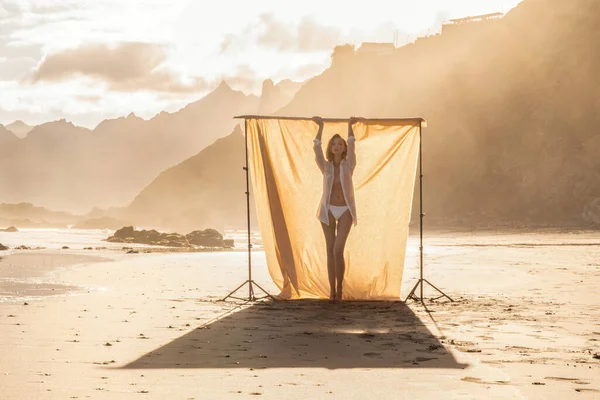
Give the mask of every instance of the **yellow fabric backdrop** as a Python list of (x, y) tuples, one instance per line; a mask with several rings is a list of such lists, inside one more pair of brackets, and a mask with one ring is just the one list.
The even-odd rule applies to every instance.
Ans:
[[(281, 291), (280, 299), (329, 298), (325, 240), (320, 222), (316, 215), (322, 190), (322, 175), (315, 161), (313, 143), (318, 127), (312, 120), (297, 120), (249, 118), (246, 122), (250, 170), (260, 229), (270, 274)], [(399, 300), (419, 147), (419, 120), (389, 122), (361, 120), (355, 125), (357, 165), (353, 177), (354, 182), (358, 225), (351, 228), (345, 250), (346, 271), (343, 294), (343, 299), (378, 300)], [(347, 123), (325, 122), (322, 140), (324, 152), (329, 139), (336, 133), (347, 139)]]

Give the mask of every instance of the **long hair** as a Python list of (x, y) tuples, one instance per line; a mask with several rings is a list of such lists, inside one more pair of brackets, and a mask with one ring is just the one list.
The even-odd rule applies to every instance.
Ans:
[(347, 144), (345, 140), (338, 134), (335, 134), (329, 141), (327, 146), (326, 153), (326, 159), (331, 162), (334, 160), (334, 156), (332, 150), (333, 142), (336, 138), (340, 138), (343, 141), (344, 145), (344, 150), (342, 154), (342, 159), (346, 161), (347, 153)]

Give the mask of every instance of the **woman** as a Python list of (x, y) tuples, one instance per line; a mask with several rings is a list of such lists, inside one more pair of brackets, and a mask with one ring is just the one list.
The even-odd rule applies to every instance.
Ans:
[(323, 129), (323, 120), (319, 116), (312, 119), (319, 127), (317, 135), (314, 141), (314, 148), (317, 164), (323, 174), (323, 192), (317, 214), (322, 226), (326, 241), (327, 251), (327, 264), (330, 287), (330, 301), (334, 302), (341, 301), (345, 269), (344, 254), (345, 243), (352, 226), (357, 224), (352, 177), (356, 165), (355, 146), (355, 138), (352, 126), (358, 119), (350, 118), (348, 122), (348, 143), (338, 134), (333, 135), (328, 144), (325, 157), (322, 149), (321, 140)]

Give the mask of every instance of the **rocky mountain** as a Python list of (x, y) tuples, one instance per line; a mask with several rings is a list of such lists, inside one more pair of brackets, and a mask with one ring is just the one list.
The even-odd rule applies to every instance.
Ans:
[(10, 124), (6, 125), (6, 129), (10, 130), (12, 132), (19, 138), (24, 138), (33, 128), (33, 126), (30, 126), (26, 124), (22, 121), (21, 120), (17, 120)]
[(0, 146), (7, 146), (12, 143), (18, 140), (17, 136), (12, 132), (2, 125), (0, 123)]
[(120, 218), (126, 218), (139, 226), (153, 226), (180, 232), (185, 232), (197, 229), (215, 228), (220, 231), (226, 228), (241, 228), (246, 226), (245, 173), (242, 168), (245, 158), (244, 140), (241, 128), (237, 126), (231, 135), (220, 139), (194, 156), (160, 174), (157, 178), (140, 193), (128, 207), (113, 214)]
[(8, 203), (19, 203), (25, 201), (37, 205), (42, 204), (51, 207), (60, 204), (76, 203), (81, 197), (77, 190), (77, 182), (85, 171), (87, 156), (81, 150), (86, 142), (90, 139), (90, 130), (75, 126), (64, 119), (36, 126), (24, 139), (17, 139), (5, 146), (0, 147), (0, 170), (11, 172), (5, 174), (0, 182), (0, 201)]
[(263, 115), (267, 115), (276, 114), (277, 111), (289, 103), (302, 86), (304, 82), (294, 82), (290, 80), (284, 80), (275, 84), (272, 80), (268, 79), (263, 82), (258, 114)]
[(584, 225), (591, 220), (583, 213), (600, 194), (600, 137), (595, 128), (599, 124), (600, 90), (596, 72), (600, 67), (600, 50), (596, 44), (600, 38), (600, 1), (525, 0), (502, 19), (462, 25), (387, 53), (371, 54), (340, 45), (333, 54), (331, 67), (305, 84), (290, 103), (278, 112), (283, 114), (302, 115), (387, 117), (392, 116), (424, 116), (430, 126), (423, 132), (424, 168), (424, 202), (428, 223), (470, 226), (496, 225)]
[(27, 228), (50, 227), (65, 228), (69, 225), (74, 224), (78, 217), (70, 214), (48, 210), (42, 207), (38, 207), (28, 203), (10, 204), (0, 203), (0, 227), (16, 226), (18, 228)]
[[(245, 158), (244, 138), (241, 128), (241, 120), (230, 135), (217, 141), (192, 157), (162, 173), (138, 195), (127, 208), (109, 210), (104, 213), (96, 209), (95, 216), (113, 215), (117, 218), (129, 220), (139, 226), (150, 226), (159, 227), (173, 231), (188, 231), (198, 229), (215, 228), (221, 231), (225, 229), (242, 229), (246, 227), (245, 173), (242, 168)], [(267, 115), (286, 105), (303, 84), (287, 80), (274, 84), (270, 79), (263, 83), (258, 110), (259, 114)], [(251, 196), (251, 223), (257, 227), (253, 198)]]
[(174, 113), (163, 112), (148, 120), (141, 119), (132, 114), (127, 117), (104, 121), (92, 131), (75, 126), (63, 120), (37, 126), (22, 140), (16, 140), (0, 147), (0, 170), (12, 172), (4, 179), (0, 180), (0, 201), (14, 203), (25, 201), (52, 209), (81, 213), (89, 211), (94, 206), (102, 208), (126, 205), (162, 171), (196, 154), (217, 139), (228, 134), (238, 122), (232, 119), (235, 114), (255, 113), (258, 108), (259, 98), (234, 91), (224, 81), (219, 87), (203, 98)]

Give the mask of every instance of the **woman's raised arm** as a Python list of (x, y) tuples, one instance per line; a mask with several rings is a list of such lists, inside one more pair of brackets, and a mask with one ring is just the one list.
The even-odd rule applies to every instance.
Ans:
[(355, 136), (353, 130), (353, 124), (359, 120), (355, 117), (351, 117), (348, 121), (348, 140), (347, 157), (347, 161), (349, 164), (351, 170), (355, 170), (354, 169), (356, 165), (355, 140)]
[(322, 173), (323, 173), (325, 169), (326, 161), (323, 153), (321, 140), (322, 136), (323, 128), (324, 123), (321, 117), (313, 117), (313, 121), (318, 125), (319, 129), (316, 137), (313, 141), (314, 144), (313, 147), (315, 154), (315, 159), (318, 166)]

